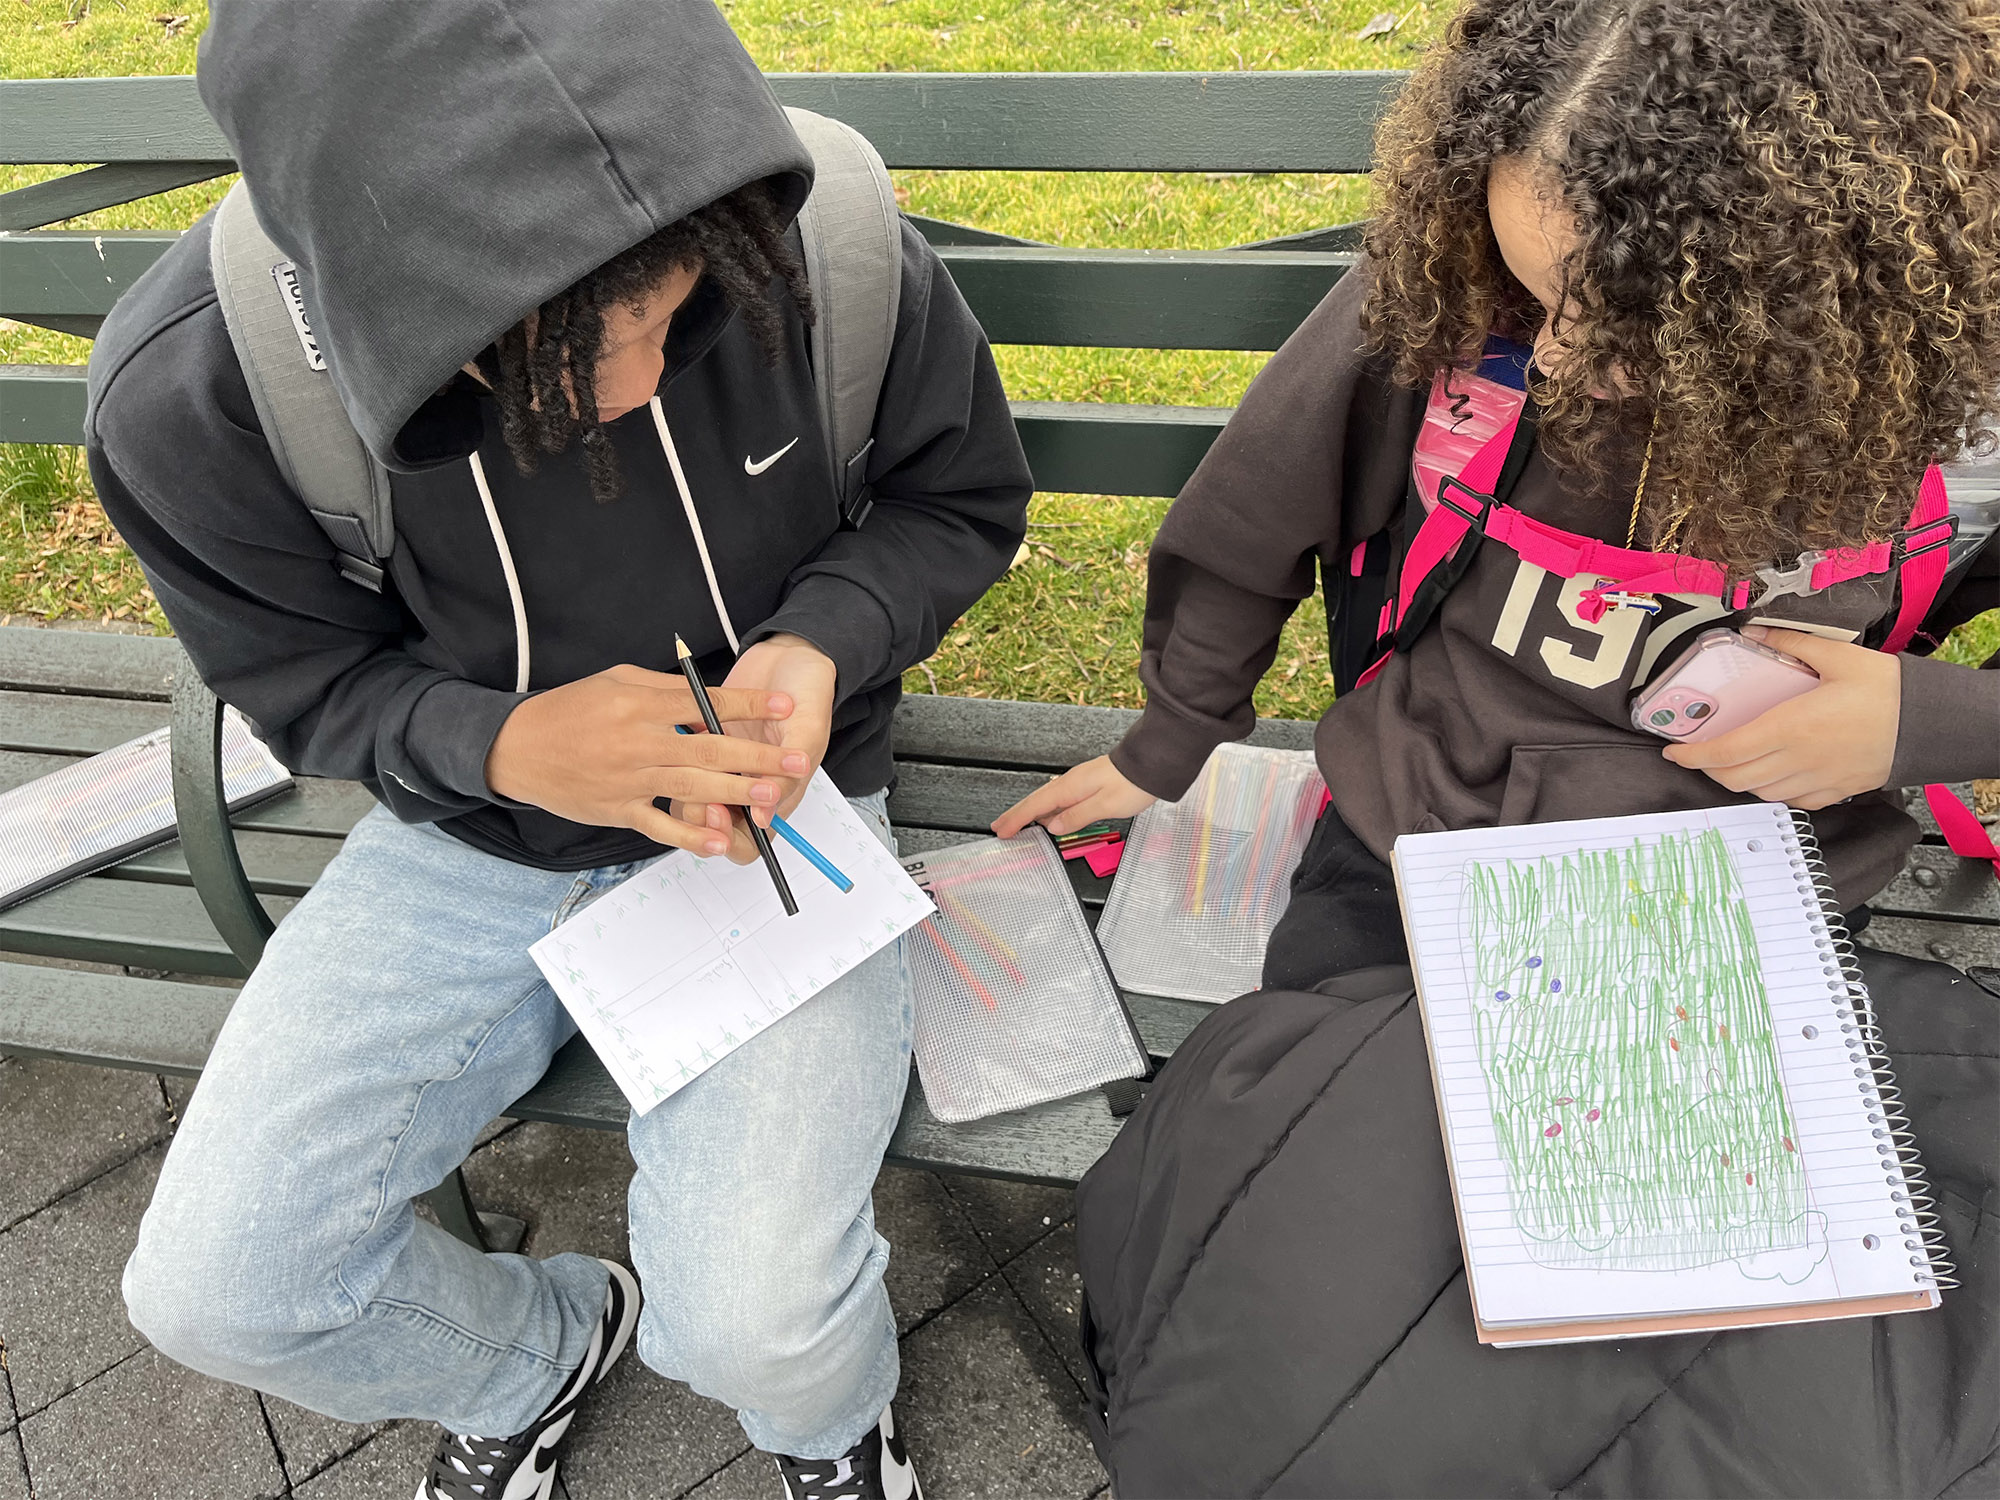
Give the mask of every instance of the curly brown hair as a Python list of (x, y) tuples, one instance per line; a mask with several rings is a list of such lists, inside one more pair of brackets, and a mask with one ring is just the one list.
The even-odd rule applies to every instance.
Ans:
[(1405, 89), (1378, 136), (1377, 216), (1365, 239), (1375, 272), (1364, 318), (1370, 348), (1412, 386), (1474, 355), (1492, 329), (1531, 338), (1545, 313), (1502, 263), (1485, 206), (1494, 159), (1521, 156), (1574, 219), (1578, 239), (1561, 272), (1567, 357), (1539, 385), (1544, 452), (1570, 470), (1602, 471), (1613, 435), (1654, 439), (1641, 537), (1713, 559), (1741, 575), (1803, 548), (1863, 545), (1899, 530), (1926, 465), (1972, 440), (1987, 445), (2000, 375), (2000, 0), (1469, 0)]
[(614, 451), (598, 415), (595, 376), (604, 333), (604, 311), (622, 305), (637, 309), (674, 271), (696, 269), (716, 287), (774, 364), (783, 351), (783, 323), (778, 300), (781, 285), (810, 323), (813, 317), (812, 297), (802, 260), (787, 238), (790, 220), (769, 183), (757, 180), (667, 225), (548, 300), (479, 355), (475, 363), (496, 397), (503, 437), (520, 472), (532, 476), (542, 454), (560, 454), (577, 441), (594, 497), (601, 502), (614, 498), (623, 490)]

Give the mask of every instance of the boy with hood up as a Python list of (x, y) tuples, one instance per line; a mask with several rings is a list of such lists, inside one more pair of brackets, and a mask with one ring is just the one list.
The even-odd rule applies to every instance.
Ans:
[[(341, 576), (329, 540), (274, 464), (216, 300), (205, 219), (160, 260), (108, 318), (93, 353), (87, 447), (98, 491), (202, 675), (297, 773), (363, 780), (381, 801), (278, 931), (232, 1012), (170, 1152), (123, 1283), (133, 1323), (172, 1358), (343, 1419), (428, 1418), (447, 1428), (418, 1496), (452, 1500), (547, 1498), (576, 1401), (636, 1335), (646, 1364), (736, 1408), (750, 1441), (778, 1457), (787, 1495), (908, 1496), (917, 1488), (889, 1414), (899, 1357), (869, 1193), (908, 1081), (911, 991), (899, 949), (886, 949), (632, 1124), (631, 1251), (650, 1300), (627, 1269), (585, 1256), (482, 1255), (415, 1216), (410, 1201), (446, 1176), (575, 1031), (526, 953), (554, 922), (670, 847), (747, 858), (741, 808), (768, 824), (821, 764), (888, 842), (889, 733), (900, 678), (1006, 567), (1022, 536), (1031, 481), (983, 334), (925, 242), (904, 226), (900, 308), (867, 471), (877, 504), (861, 530), (843, 530), (807, 352), (810, 299), (791, 222), (811, 185), (812, 159), (711, 0), (445, 0), (294, 6), (224, 0), (201, 46), (200, 90), (234, 147), (264, 228), (296, 265), (312, 326), (347, 414), (391, 481), (397, 535), (379, 594)], [(677, 631), (703, 661), (731, 736), (676, 735), (700, 717), (671, 664)]]

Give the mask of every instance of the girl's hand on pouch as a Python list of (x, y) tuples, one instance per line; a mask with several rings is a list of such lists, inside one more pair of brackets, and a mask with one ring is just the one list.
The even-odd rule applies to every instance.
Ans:
[[(775, 806), (789, 788), (789, 778), (810, 774), (809, 756), (783, 743), (676, 733), (676, 725), (701, 726), (701, 713), (683, 677), (622, 665), (525, 699), (504, 722), (485, 760), (486, 784), (499, 796), (542, 808), (577, 823), (634, 829), (659, 843), (706, 855), (727, 852), (728, 836), (696, 819), (677, 818), (655, 805), (656, 800), (697, 798), (746, 806)], [(720, 717), (777, 729), (794, 713), (794, 698), (786, 692), (724, 686), (711, 694)]]
[(1008, 809), (990, 825), (997, 836), (1009, 839), (1031, 822), (1040, 822), (1052, 834), (1066, 833), (1098, 821), (1133, 817), (1158, 799), (1129, 782), (1105, 755), (1077, 766), (1055, 778)]
[(1887, 784), (1894, 761), (1900, 722), (1900, 661), (1895, 655), (1803, 632), (1752, 626), (1743, 633), (1797, 658), (1819, 673), (1820, 686), (1772, 708), (1746, 725), (1711, 740), (1667, 746), (1664, 757), (1684, 767), (1701, 770), (1727, 789), (1813, 811)]

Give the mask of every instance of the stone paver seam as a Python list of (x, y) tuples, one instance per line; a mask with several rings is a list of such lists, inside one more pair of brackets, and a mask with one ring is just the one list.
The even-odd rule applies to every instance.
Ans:
[(0, 1235), (10, 1233), (33, 1219), (67, 1201), (171, 1138), (171, 1131), (164, 1131), (141, 1142), (130, 1153), (107, 1165), (87, 1178), (70, 1186), (43, 1203), (0, 1226)]
[(291, 1481), (295, 1488), (302, 1488), (358, 1454), (383, 1437), (409, 1424), (413, 1419), (396, 1419), (388, 1422), (375, 1432), (369, 1433), (351, 1447), (341, 1452), (310, 1472)]
[(936, 1178), (946, 1194), (965, 1216), (975, 1235), (997, 1268), (1010, 1263), (1073, 1220), (1073, 1212), (1058, 1218), (1051, 1215), (1037, 1234), (1003, 1258), (995, 1256), (991, 1248), (989, 1236), (953, 1190), (951, 1174), (939, 1173)]
[(29, 1469), (22, 1430), (21, 1418), (6, 1358), (4, 1338), (0, 1338), (0, 1394), (4, 1394), (7, 1413), (13, 1423), (7, 1435), (11, 1441), (18, 1460), (19, 1468), (28, 1486), (30, 1500), (34, 1497), (33, 1477)]
[(263, 1394), (253, 1390), (252, 1395), (256, 1402), (261, 1420), (283, 1482), (282, 1494), (288, 1497), (292, 1495), (294, 1487), (290, 1474), (288, 1460), (278, 1436)]
[(72, 1396), (146, 1352), (152, 1346), (142, 1343), (139, 1347), (122, 1356), (106, 1367), (74, 1383), (46, 1402), (30, 1411), (16, 1411), (20, 1427), (24, 1427), (27, 1422), (41, 1416), (61, 1401)]
[[(1088, 1390), (1075, 1377), (1054, 1332), (1037, 1313), (1034, 1307), (1021, 1292), (1010, 1272), (1022, 1257), (1018, 1255), (1009, 1259), (999, 1273), (1009, 1292), (1026, 1313), (1052, 1355), (1076, 1389), (1080, 1400), (1089, 1400)], [(1072, 1223), (1073, 1219), (1065, 1219), (1057, 1228)], [(1075, 1330), (1069, 1330), (1069, 1335), (1074, 1338)]]
[(683, 1500), (746, 1455), (757, 1451), (753, 1445), (746, 1444), (727, 1459), (673, 1495), (670, 1500)]

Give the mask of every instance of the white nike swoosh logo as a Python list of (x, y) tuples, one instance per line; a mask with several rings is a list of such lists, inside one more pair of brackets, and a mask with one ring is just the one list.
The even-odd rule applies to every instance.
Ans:
[(796, 436), (791, 442), (761, 461), (753, 461), (747, 454), (744, 464), (745, 474), (755, 477), (766, 471), (795, 447), (799, 440)]

